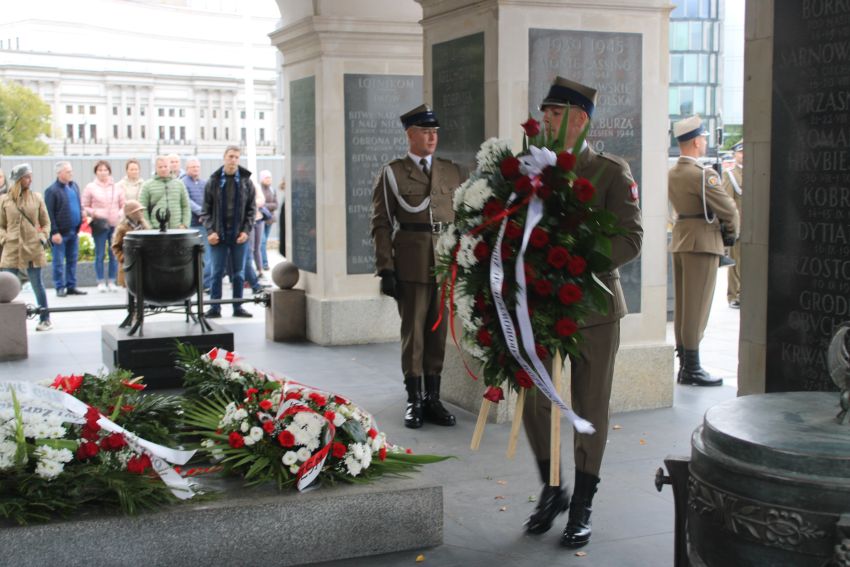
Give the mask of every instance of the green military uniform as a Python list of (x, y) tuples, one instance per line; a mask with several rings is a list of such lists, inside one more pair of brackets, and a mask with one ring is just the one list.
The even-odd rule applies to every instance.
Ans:
[[(404, 376), (440, 375), (443, 365), (447, 328), (445, 317), (435, 333), (431, 329), (443, 307), (440, 303), (439, 291), (433, 272), (435, 264), (434, 248), (441, 232), (455, 219), (452, 204), (454, 191), (467, 177), (456, 163), (440, 158), (433, 158), (429, 179), (418, 164), (407, 156), (395, 160), (384, 166), (392, 171), (398, 190), (398, 198), (392, 189), (388, 176), (382, 172), (374, 185), (371, 222), (376, 258), (377, 273), (390, 269), (395, 272), (399, 289), (398, 309), (401, 317), (402, 371)], [(402, 198), (409, 207), (417, 208), (429, 197), (430, 205), (418, 212), (407, 211), (398, 201)], [(394, 220), (399, 226), (394, 233)]]
[[(727, 297), (727, 301), (731, 304), (740, 305), (741, 277), (741, 259), (740, 242), (736, 241), (734, 245), (730, 247), (729, 254), (736, 264), (728, 268)], [(741, 208), (743, 183), (743, 171), (741, 165), (736, 163), (735, 167), (725, 172), (723, 176), (723, 189), (733, 200), (737, 209), (740, 218), (742, 218)]]
[[(607, 314), (597, 313), (589, 316), (579, 328), (583, 339), (580, 347), (581, 357), (571, 358), (571, 401), (575, 412), (592, 423), (597, 432), (592, 435), (574, 434), (574, 459), (576, 470), (598, 477), (607, 440), (609, 413), (609, 405), (615, 360), (620, 338), (620, 319), (628, 314), (617, 268), (639, 255), (643, 234), (635, 184), (628, 164), (618, 157), (606, 154), (598, 154), (587, 146), (579, 156), (575, 170), (578, 176), (593, 179), (599, 174), (593, 206), (604, 208), (615, 214), (624, 233), (612, 239), (612, 271), (596, 275), (614, 294), (609, 297)], [(531, 448), (538, 461), (548, 461), (550, 454), (550, 420), (552, 403), (536, 390), (532, 396), (532, 407), (523, 412), (523, 420)]]
[(737, 235), (739, 224), (739, 215), (733, 199), (722, 188), (718, 174), (712, 168), (702, 166), (696, 159), (683, 155), (668, 173), (668, 197), (675, 213), (670, 250), (673, 254), (673, 264), (675, 291), (674, 324), (676, 344), (684, 347), (685, 351), (698, 351), (708, 319), (716, 281), (716, 275), (720, 257), (724, 255), (724, 250), (719, 221), (707, 222), (703, 200), (703, 188), (709, 219), (713, 219), (712, 213)]

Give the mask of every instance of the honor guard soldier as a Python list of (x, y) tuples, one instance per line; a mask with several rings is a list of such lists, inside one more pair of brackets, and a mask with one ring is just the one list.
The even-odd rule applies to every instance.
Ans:
[(440, 235), (454, 221), (453, 192), (468, 177), (461, 167), (451, 161), (433, 156), (437, 146), (439, 125), (436, 114), (424, 103), (400, 117), (408, 142), (408, 154), (383, 166), (373, 189), (371, 229), (375, 249), (377, 274), (381, 279), (380, 292), (396, 299), (401, 321), (401, 364), (407, 396), (404, 423), (407, 428), (420, 428), (424, 421), (445, 426), (453, 426), (456, 418), (440, 403), (440, 387), (446, 340), (447, 317), (443, 317), (437, 331), (431, 331), (443, 308), (434, 274), (435, 260), (435, 246)]
[(674, 323), (677, 356), (680, 360), (678, 383), (700, 386), (717, 386), (722, 384), (722, 379), (713, 377), (700, 366), (699, 348), (709, 316), (720, 258), (724, 255), (724, 230), (729, 238), (737, 238), (740, 216), (733, 200), (722, 188), (719, 176), (711, 167), (700, 164), (699, 158), (705, 156), (707, 147), (707, 134), (699, 117), (692, 116), (674, 124), (673, 131), (680, 148), (681, 156), (668, 174), (668, 198), (675, 214), (670, 249), (672, 253), (675, 290)]
[[(571, 499), (566, 488), (549, 485), (551, 424), (552, 403), (539, 392), (532, 396), (532, 407), (523, 411), (523, 422), (544, 486), (535, 510), (526, 523), (528, 533), (539, 534), (548, 531), (559, 514), (569, 510), (568, 521), (561, 537), (561, 544), (570, 548), (577, 548), (587, 544), (591, 536), (591, 505), (600, 480), (599, 475), (609, 427), (609, 406), (615, 361), (620, 339), (620, 320), (628, 311), (619, 278), (618, 268), (638, 256), (642, 245), (641, 215), (638, 202), (638, 189), (627, 163), (617, 156), (597, 153), (584, 142), (577, 159), (575, 171), (578, 176), (595, 180), (594, 207), (603, 208), (616, 215), (621, 233), (611, 239), (611, 271), (595, 274), (613, 292), (608, 298), (607, 312), (589, 315), (580, 328), (582, 339), (579, 356), (571, 357), (571, 400), (576, 413), (591, 422), (597, 431), (593, 435), (574, 434), (575, 487)], [(557, 76), (541, 106), (545, 126), (550, 133), (558, 134), (563, 120), (567, 120), (565, 147), (572, 148), (594, 112), (597, 96), (596, 89)], [(551, 373), (551, 359), (546, 363)]]
[[(733, 199), (739, 214), (739, 218), (743, 220), (741, 211), (743, 180), (743, 140), (733, 146), (734, 158), (735, 162), (733, 167), (725, 172), (723, 179), (723, 188)], [(734, 309), (740, 309), (741, 269), (741, 261), (740, 242), (736, 240), (735, 244), (730, 247), (729, 254), (736, 264), (729, 267), (727, 286), (727, 300), (730, 307)]]

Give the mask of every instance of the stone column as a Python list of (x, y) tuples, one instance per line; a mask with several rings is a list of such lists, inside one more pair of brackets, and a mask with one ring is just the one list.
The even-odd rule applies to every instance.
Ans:
[[(621, 345), (616, 364), (612, 412), (670, 406), (673, 400), (672, 346), (666, 344), (666, 289), (667, 141), (668, 37), (669, 2), (662, 0), (633, 1), (617, 0), (600, 5), (572, 0), (554, 0), (529, 3), (500, 0), (416, 0), (423, 8), (425, 100), (431, 101), (444, 126), (437, 154), (449, 152), (454, 160), (473, 164), (479, 143), (489, 137), (512, 138), (516, 149), (521, 148), (521, 125), (530, 113), (540, 119), (539, 104), (556, 74), (597, 87), (600, 98), (588, 142), (596, 148), (627, 158), (641, 189), (644, 235), (642, 256), (621, 270), (630, 313), (621, 323)], [(443, 398), (477, 412), (484, 387), (468, 378), (453, 344), (448, 345)], [(507, 419), (514, 404), (499, 404), (498, 420)]]
[(61, 92), (61, 81), (53, 81), (52, 84), (53, 97), (52, 112), (53, 138), (59, 140), (64, 140), (66, 136), (60, 118), (62, 115)]
[(285, 137), (282, 141), (287, 161), (287, 257), (302, 269), (302, 283), (307, 295), (307, 339), (322, 344), (364, 343), (399, 339), (399, 321), (394, 301), (379, 294), (370, 235), (371, 183), (382, 163), (406, 152), (406, 141), (397, 116), (422, 102), (422, 55), (421, 8), (411, 0), (277, 0), (282, 14), (282, 27), (269, 35), (283, 56), (284, 104), (282, 108)]

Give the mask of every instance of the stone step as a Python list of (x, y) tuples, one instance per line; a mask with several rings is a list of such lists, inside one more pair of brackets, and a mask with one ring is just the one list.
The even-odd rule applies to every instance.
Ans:
[(146, 567), (184, 565), (289, 566), (432, 547), (443, 543), (443, 486), (425, 485), (416, 479), (387, 478), (361, 485), (340, 485), (299, 493), (293, 491), (281, 493), (269, 486), (245, 489), (233, 484), (221, 497), (211, 501), (176, 505), (158, 512), (135, 516), (99, 516), (39, 525), (0, 528), (1, 564), (19, 567), (41, 567), (45, 565)]

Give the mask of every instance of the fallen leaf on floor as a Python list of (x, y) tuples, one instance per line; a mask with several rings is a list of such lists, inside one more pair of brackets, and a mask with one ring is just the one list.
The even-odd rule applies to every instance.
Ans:
[(536, 495), (532, 495), (528, 497), (528, 502), (535, 502), (537, 501), (537, 497)]
[(421, 563), (425, 561), (425, 556), (422, 554), (421, 554), (417, 556), (415, 560), (417, 563)]
[(645, 439), (640, 439), (639, 442), (640, 445), (646, 445), (647, 443)]
[(507, 481), (503, 480), (499, 480), (498, 479), (497, 484), (502, 485), (506, 485), (507, 483)]
[(622, 428), (622, 426), (620, 425), (615, 425), (611, 428), (614, 430), (621, 430)]
[(503, 506), (499, 508), (500, 513), (501, 512), (503, 512), (507, 511), (507, 507), (505, 506)]
[(579, 551), (575, 553), (575, 556), (580, 557), (585, 557), (587, 554), (588, 553), (583, 551)]
[(499, 500), (503, 500), (505, 497), (502, 495), (498, 495), (493, 499)]

